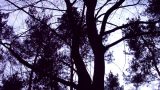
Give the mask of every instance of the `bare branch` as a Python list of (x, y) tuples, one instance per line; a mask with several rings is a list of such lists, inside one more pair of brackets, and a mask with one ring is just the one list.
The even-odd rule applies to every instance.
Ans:
[(110, 14), (120, 6), (125, 0), (118, 0), (120, 1), (116, 3), (106, 12), (102, 22), (100, 34), (101, 35), (104, 33), (106, 25), (106, 23)]
[[(22, 64), (28, 68), (29, 68), (34, 71), (34, 72), (39, 73), (44, 76), (50, 76), (50, 75), (44, 72), (41, 71), (43, 70), (39, 70), (39, 69), (34, 67), (34, 66), (30, 64), (21, 57), (19, 57), (21, 56), (14, 51), (14, 50), (9, 47), (7, 47), (4, 43), (0, 42), (1, 46), (2, 44), (7, 50), (8, 48), (8, 50), (11, 54), (13, 56)], [(56, 81), (68, 86), (74, 86), (72, 87), (77, 88), (77, 85), (75, 83), (67, 81), (64, 80), (55, 76), (52, 78)]]
[[(22, 7), (20, 8), (24, 8), (22, 9), (29, 7), (29, 6), (33, 6), (37, 4), (42, 1), (45, 1), (43, 0), (39, 0), (37, 1), (27, 5), (25, 5)], [(2, 10), (11, 11), (15, 11), (19, 9), (19, 8), (15, 9), (0, 9)], [(15, 2), (11, 2), (14, 3), (15, 5)], [(14, 4), (9, 3), (12, 5)], [(6, 1), (7, 1), (8, 0), (6, 0)]]
[[(111, 33), (121, 29), (126, 28), (134, 24), (134, 23), (139, 24), (150, 24), (152, 22), (142, 21), (138, 21), (136, 22), (131, 23), (123, 24), (125, 25), (115, 27), (115, 28), (108, 31), (106, 31), (101, 35), (103, 36)], [(160, 20), (156, 20), (158, 21), (153, 21), (153, 23), (158, 23)]]
[(133, 4), (121, 6), (119, 8), (129, 7), (139, 5), (146, 5), (144, 4), (140, 4), (140, 1), (142, 0), (138, 0), (135, 4)]
[[(129, 5), (121, 6), (117, 7), (120, 8), (128, 7), (138, 5), (146, 5), (144, 4), (140, 4), (140, 1), (142, 0), (138, 0), (137, 3)], [(96, 18), (97, 19), (103, 16), (104, 15), (106, 14), (104, 13), (103, 13), (98, 16), (98, 12), (97, 11)], [(101, 10), (101, 7), (100, 8)]]
[(60, 11), (65, 11), (67, 10), (58, 9), (46, 7), (37, 6), (33, 6), (33, 7), (43, 9), (53, 10)]
[[(117, 27), (119, 26), (110, 22), (107, 22), (105, 23), (113, 26)], [(98, 20), (97, 22), (103, 22), (99, 20)]]
[(59, 39), (63, 40), (66, 44), (70, 46), (70, 44), (65, 40), (66, 39), (62, 37), (54, 30), (47, 24), (42, 21), (29, 13), (22, 8), (15, 4), (9, 0), (5, 0), (7, 1), (13, 5), (27, 14), (32, 18), (36, 20), (49, 27), (54, 34), (59, 37)]
[(107, 0), (98, 10), (95, 16), (96, 17), (97, 17), (100, 11), (107, 5), (110, 0)]
[(72, 3), (73, 6), (77, 1), (78, 0), (74, 0)]
[(111, 47), (117, 44), (126, 39), (135, 38), (139, 36), (148, 35), (160, 35), (160, 31), (155, 31), (157, 32), (144, 32), (137, 34), (129, 35), (125, 36), (118, 40), (110, 44), (105, 47), (105, 50), (107, 50)]

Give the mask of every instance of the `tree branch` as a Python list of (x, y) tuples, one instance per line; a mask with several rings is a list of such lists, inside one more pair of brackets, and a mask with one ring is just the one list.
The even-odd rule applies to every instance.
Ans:
[(150, 52), (151, 52), (153, 60), (152, 59), (153, 63), (153, 64), (160, 78), (160, 72), (157, 66), (157, 63), (155, 57), (155, 53), (149, 46), (146, 40), (142, 37), (142, 39)]
[(155, 31), (157, 32), (144, 32), (137, 34), (129, 35), (125, 36), (118, 40), (110, 44), (105, 47), (105, 50), (107, 50), (111, 47), (117, 44), (126, 39), (134, 38), (139, 36), (146, 35), (160, 35), (160, 31)]
[(128, 5), (118, 7), (121, 8), (128, 7), (138, 5), (139, 4), (141, 0), (138, 0), (136, 3)]
[[(29, 80), (29, 85), (28, 90), (32, 90), (32, 86), (33, 78), (33, 72), (34, 74), (33, 68), (30, 73)], [(33, 66), (35, 66), (39, 53), (39, 51), (38, 53), (39, 47), (36, 51), (36, 55), (33, 61), (34, 61), (33, 64)]]
[(116, 31), (120, 29), (126, 28), (134, 24), (134, 23), (139, 24), (147, 24), (154, 23), (158, 23), (160, 20), (156, 20), (158, 21), (151, 22), (143, 21), (139, 21), (131, 23), (128, 23), (121, 26), (118, 26), (110, 30), (104, 32), (101, 36), (103, 36), (111, 33)]
[(46, 7), (34, 6), (32, 7), (43, 9), (54, 10), (58, 11), (62, 11), (62, 12), (67, 10), (57, 9)]
[(125, 0), (118, 0), (120, 1), (115, 4), (106, 12), (102, 22), (100, 34), (100, 36), (104, 33), (106, 25), (106, 23), (110, 14), (120, 6)]
[[(34, 72), (39, 73), (43, 76), (51, 76), (47, 73), (41, 71), (43, 70), (39, 70), (39, 69), (34, 67), (34, 66), (30, 64), (21, 57), (20, 56), (19, 54), (18, 54), (13, 50), (9, 47), (7, 47), (4, 43), (0, 42), (1, 46), (2, 44), (7, 50), (8, 48), (8, 50), (12, 56), (16, 58), (19, 62), (28, 68), (29, 68), (34, 71)], [(75, 83), (64, 80), (55, 76), (52, 78), (56, 81), (68, 86), (74, 86), (72, 87), (77, 88), (77, 85)]]
[(22, 8), (15, 4), (9, 0), (5, 0), (7, 1), (13, 5), (17, 8), (21, 10), (31, 17), (32, 18), (36, 20), (50, 28), (53, 33), (57, 36), (59, 37), (59, 39), (63, 40), (67, 45), (72, 46), (65, 40), (66, 39), (62, 37), (54, 30), (48, 25), (39, 19), (34, 16), (30, 14)]
[(110, 0), (107, 0), (98, 10), (95, 16), (96, 17), (97, 17), (100, 11), (107, 5)]
[[(91, 84), (91, 80), (89, 75), (86, 69), (86, 67), (80, 54), (79, 49), (80, 45), (79, 47), (80, 43), (80, 31), (82, 30), (81, 27), (83, 19), (83, 15), (84, 11), (82, 12), (82, 16), (81, 21), (79, 22), (75, 21), (74, 19), (74, 15), (72, 9), (73, 8), (72, 5), (69, 0), (65, 0), (66, 5), (67, 9), (68, 17), (69, 20), (68, 23), (70, 27), (68, 28), (70, 28), (72, 33), (73, 33), (72, 38), (71, 53), (71, 59), (73, 58), (74, 63), (77, 69), (78, 81), (78, 87), (81, 88), (85, 88), (89, 85)], [(79, 23), (79, 25), (76, 24)]]
[(73, 6), (77, 1), (78, 0), (74, 0), (72, 3)]
[[(40, 73), (44, 75), (42, 76), (50, 76), (50, 75), (44, 72), (43, 72), (37, 68), (34, 67), (26, 61), (24, 60), (16, 53), (10, 48), (7, 48), (14, 57), (22, 64), (27, 67), (31, 69), (35, 72), (38, 73), (36, 72), (40, 72)], [(77, 87), (77, 85), (68, 81), (66, 81), (60, 78), (56, 77), (52, 78), (56, 81), (61, 83), (65, 85), (72, 86), (75, 88)]]

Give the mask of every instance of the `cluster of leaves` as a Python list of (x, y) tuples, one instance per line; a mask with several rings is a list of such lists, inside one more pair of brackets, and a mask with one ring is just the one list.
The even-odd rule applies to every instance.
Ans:
[[(49, 77), (45, 77), (41, 74), (43, 73), (36, 73), (32, 75), (33, 81), (33, 88), (36, 89), (40, 90), (40, 88), (44, 90), (45, 89), (51, 86), (51, 83), (55, 83), (55, 80), (54, 82), (53, 77), (58, 77), (61, 75), (62, 71), (62, 64), (59, 60), (63, 58), (59, 54), (58, 56), (58, 51), (62, 46), (61, 42), (58, 42), (57, 38), (53, 33), (51, 28), (47, 26), (48, 21), (51, 19), (51, 16), (40, 16), (37, 18), (41, 20), (39, 21), (37, 21), (31, 18), (29, 18), (26, 20), (27, 28), (28, 26), (28, 31), (19, 35), (15, 35), (12, 27), (8, 26), (6, 20), (8, 16), (8, 14), (0, 13), (1, 22), (0, 25), (0, 39), (1, 45), (8, 48), (12, 49), (15, 53), (22, 58), (30, 61), (33, 63), (32, 65), (39, 70), (51, 76)], [(3, 90), (11, 90), (11, 88), (15, 90), (21, 90), (22, 87), (24, 87), (24, 85), (22, 85), (22, 81), (17, 77), (14, 74), (13, 76), (8, 78), (4, 78), (3, 84), (5, 84), (1, 87), (5, 89)], [(1, 53), (2, 55), (5, 54), (4, 56), (10, 56), (10, 59), (16, 59), (9, 54), (11, 53)], [(56, 81), (56, 84), (52, 84), (53, 86), (53, 88), (58, 88), (55, 86), (59, 86), (59, 85)], [(27, 72), (26, 75), (30, 75), (30, 72)], [(20, 40), (21, 37), (26, 37)], [(2, 51), (7, 51), (7, 49), (6, 49)], [(41, 88), (41, 86), (44, 86), (44, 88)], [(1, 47), (1, 49), (5, 49), (2, 47)], [(11, 61), (15, 61), (17, 60), (13, 60)], [(28, 81), (25, 82), (29, 82), (29, 79)]]
[[(54, 31), (57, 31), (50, 27), (48, 23), (52, 19), (52, 15), (38, 14), (38, 13), (35, 8), (29, 8), (29, 12), (32, 16), (33, 17), (29, 17), (26, 21), (27, 28), (28, 30), (21, 34), (17, 35), (15, 35), (13, 29), (5, 24), (8, 22), (1, 20), (2, 24), (1, 25), (1, 32), (0, 34), (2, 38), (3, 42), (3, 46), (5, 46), (8, 48), (13, 50), (19, 56), (29, 62), (30, 61), (34, 67), (41, 71), (40, 73), (36, 72), (37, 73), (33, 73), (33, 71), (27, 72), (25, 73), (28, 78), (30, 78), (25, 81), (27, 83), (25, 87), (29, 87), (30, 82), (31, 83), (33, 87), (31, 88), (41, 90), (51, 89), (50, 88), (58, 90), (58, 89), (63, 86), (58, 83), (58, 82), (53, 80), (53, 77), (64, 77), (68, 75), (66, 72), (68, 69), (64, 68), (64, 62), (66, 62), (69, 67), (71, 63), (70, 60), (70, 55), (62, 54), (64, 53), (59, 53), (59, 50), (63, 48), (67, 44), (61, 40), (59, 40), (59, 37), (55, 35)], [(74, 21), (76, 22), (78, 30), (83, 30), (79, 32), (81, 33), (80, 37), (81, 38), (80, 45), (81, 49), (82, 57), (85, 57), (86, 53), (88, 53), (90, 49), (88, 46), (88, 41), (84, 27), (84, 22), (81, 17), (78, 11), (74, 7), (73, 11), (74, 17)], [(59, 20), (60, 24), (57, 32), (64, 38), (65, 38), (68, 44), (69, 42), (71, 46), (72, 37), (73, 33), (71, 29), (72, 28), (68, 23), (69, 21), (67, 12), (66, 14), (65, 12)], [(3, 13), (1, 18), (7, 19), (6, 15), (4, 14)], [(21, 88), (25, 86), (20, 84), (22, 83), (18, 83)], [(9, 53), (6, 53), (11, 56), (11, 59), (15, 59)], [(21, 82), (21, 80), (16, 78), (17, 82)], [(10, 79), (7, 79), (8, 82), (10, 82)], [(68, 76), (67, 78), (63, 78), (65, 79), (69, 79)], [(42, 71), (43, 73), (44, 71), (45, 75), (43, 75)], [(6, 85), (4, 84), (3, 88)], [(35, 11), (33, 14), (33, 10)], [(4, 42), (4, 41), (8, 43), (4, 43)], [(46, 74), (49, 76), (45, 76)], [(9, 86), (10, 84), (12, 88), (12, 86), (10, 83)], [(15, 61), (17, 60), (12, 60)], [(17, 90), (19, 89), (14, 89)]]
[[(70, 21), (69, 15), (66, 11), (62, 16), (62, 17), (58, 19), (59, 23), (60, 23), (59, 28), (60, 29), (58, 29), (60, 34), (64, 37), (66, 38), (64, 39), (68, 39), (66, 41), (71, 44), (71, 40), (73, 35), (72, 26), (71, 27), (70, 23), (74, 23)], [(80, 15), (77, 11), (76, 8), (73, 8), (72, 11), (74, 15), (73, 14), (74, 19), (73, 17), (75, 23), (76, 22), (77, 22), (77, 26), (80, 26), (76, 28), (81, 28), (80, 23), (81, 20)]]
[(159, 0), (149, 0), (149, 6), (146, 10), (147, 14), (152, 17), (158, 19), (160, 18), (159, 16), (160, 12), (160, 10), (158, 8), (160, 7), (160, 3)]
[[(132, 25), (125, 29), (124, 33), (126, 35), (132, 35), (132, 38), (127, 40), (128, 45), (130, 49), (130, 54), (134, 56), (130, 63), (130, 67), (129, 67), (128, 71), (130, 74), (126, 79), (137, 87), (142, 84), (148, 82), (155, 80), (160, 74), (159, 73), (159, 68), (158, 70), (159, 62), (160, 62), (159, 59), (160, 58), (159, 53), (160, 48), (159, 45), (159, 41), (160, 41), (159, 37), (159, 33), (156, 33), (160, 31), (158, 23), (160, 22), (155, 21), (155, 16), (159, 15), (158, 6), (160, 5), (158, 0), (149, 0), (149, 6), (147, 10), (148, 15), (150, 16), (148, 21), (145, 21), (148, 23), (144, 23), (140, 24), (140, 19), (133, 19), (128, 22)], [(134, 24), (131, 23), (135, 22)], [(140, 35), (142, 36), (139, 36)]]
[(113, 73), (111, 71), (106, 78), (105, 86), (105, 90), (123, 90), (123, 86), (120, 86), (118, 79), (118, 75), (113, 75)]
[(2, 81), (3, 86), (2, 86), (1, 90), (21, 90), (24, 86), (25, 84), (23, 79), (22, 81), (22, 77), (21, 79), (17, 74), (12, 74), (14, 75), (7, 77), (9, 78), (4, 78)]
[(69, 15), (66, 11), (62, 16), (62, 17), (58, 19), (58, 20), (60, 24), (58, 30), (58, 32), (62, 35), (60, 36), (64, 37), (69, 44), (72, 45), (71, 40), (72, 42), (73, 33), (74, 31), (78, 31), (80, 35), (80, 54), (83, 55), (81, 56), (86, 58), (90, 50), (89, 42), (87, 36), (86, 27), (84, 18), (86, 18), (82, 15), (81, 15), (79, 11), (77, 11), (77, 8), (73, 7), (72, 8), (72, 14), (73, 14), (72, 18), (76, 25), (76, 27), (77, 29), (73, 31), (72, 29), (74, 28), (70, 25), (70, 23), (74, 23), (69, 19)]
[[(24, 41), (25, 45), (27, 49), (28, 50), (32, 50), (29, 52), (33, 53), (35, 58), (33, 62), (34, 62), (34, 66), (43, 72), (51, 76), (49, 77), (44, 77), (42, 73), (36, 73), (35, 77), (33, 80), (34, 85), (33, 88), (46, 89), (53, 87), (51, 88), (58, 88), (58, 83), (53, 80), (53, 77), (58, 77), (61, 75), (62, 69), (62, 63), (60, 60), (64, 57), (60, 57), (58, 53), (58, 50), (62, 47), (62, 43), (57, 41), (60, 41), (56, 39), (58, 39), (57, 36), (55, 36), (52, 30), (47, 24), (52, 17), (50, 16), (45, 16), (46, 15), (39, 17), (40, 16), (36, 17), (41, 21), (37, 21), (31, 18), (30, 17), (27, 21), (26, 19), (26, 23), (28, 26), (29, 31), (28, 32)], [(43, 88), (41, 87), (39, 86), (43, 86)]]
[[(132, 25), (125, 30), (127, 30), (127, 34), (125, 31), (125, 35), (130, 35), (128, 34), (135, 35), (133, 34), (137, 35), (142, 33), (149, 32), (153, 34), (148, 34), (140, 36), (134, 37), (130, 39), (127, 40), (128, 45), (131, 51), (131, 53), (134, 57), (130, 64), (130, 69), (127, 70), (131, 73), (130, 77), (129, 75), (131, 83), (137, 84), (141, 85), (142, 83), (147, 82), (151, 80), (153, 80), (155, 75), (152, 75), (155, 73), (152, 70), (153, 67), (154, 69), (156, 65), (156, 68), (159, 62), (159, 57), (158, 53), (159, 49), (160, 48), (155, 45), (159, 43), (155, 43), (159, 41), (158, 35), (157, 35), (153, 33), (159, 30), (157, 26), (151, 22), (149, 24), (145, 25), (135, 24), (137, 25)], [(131, 22), (135, 22), (133, 19)], [(148, 76), (150, 77), (148, 80)], [(138, 22), (137, 20), (136, 22)]]
[[(11, 52), (13, 49), (15, 57), (21, 58), (28, 62), (32, 65), (34, 70), (40, 70), (40, 72), (33, 73), (33, 71), (27, 72), (26, 76), (31, 78), (25, 82), (29, 82), (26, 84), (33, 84), (33, 89), (44, 90), (53, 89), (58, 90), (61, 86), (58, 82), (53, 80), (53, 77), (60, 77), (63, 75), (64, 77), (68, 74), (61, 73), (70, 69), (64, 68), (64, 62), (67, 62), (67, 65), (71, 66), (71, 59), (72, 59), (71, 55), (64, 55), (58, 52), (65, 47), (63, 46), (69, 47), (70, 52), (73, 51), (72, 45), (74, 45), (71, 41), (77, 40), (75, 47), (79, 49), (76, 49), (77, 53), (81, 55), (82, 60), (87, 60), (89, 54), (92, 55), (91, 49), (89, 45), (87, 36), (86, 31), (86, 27), (84, 18), (85, 16), (80, 14), (76, 8), (72, 7), (71, 14), (66, 11), (58, 21), (60, 24), (56, 30), (52, 28), (48, 24), (52, 17), (51, 15), (39, 14), (37, 10), (31, 4), (31, 8), (29, 5), (29, 10), (28, 15), (32, 16), (26, 20), (27, 29), (28, 30), (20, 35), (15, 35), (12, 27), (8, 26), (6, 20), (9, 14), (0, 13), (0, 44)], [(127, 70), (131, 73), (127, 78), (130, 82), (136, 84), (134, 85), (139, 85), (146, 82), (150, 79), (154, 79), (154, 72), (151, 71), (155, 68), (158, 73), (160, 71), (156, 68), (159, 64), (159, 51), (160, 47), (158, 47), (159, 38), (159, 34), (154, 33), (159, 31), (159, 24), (154, 23), (155, 18), (151, 18), (151, 20), (147, 21), (147, 24), (145, 23), (140, 24), (140, 19), (133, 19), (129, 21), (129, 27), (125, 28), (124, 35), (131, 38), (126, 40), (131, 51), (131, 53), (134, 57), (130, 64), (130, 68)], [(106, 89), (108, 90), (123, 89), (119, 86), (118, 77), (119, 76), (115, 76), (110, 72), (106, 84)], [(150, 15), (159, 19), (159, 13), (160, 13), (157, 9), (160, 4), (158, 0), (149, 0), (149, 7), (147, 11)], [(23, 87), (22, 80), (17, 77), (13, 75), (13, 76), (7, 79), (4, 79), (3, 84), (3, 88), (6, 88), (6, 86), (12, 86), (18, 83), (18, 86), (17, 90)], [(76, 32), (80, 36), (74, 38)], [(12, 80), (18, 82), (16, 83), (11, 83)], [(90, 5), (86, 0), (88, 8)], [(6, 56), (8, 55), (13, 56), (6, 52)], [(59, 36), (55, 35), (55, 32), (58, 33)], [(94, 37), (95, 41), (100, 41)], [(120, 4), (122, 2), (125, 0), (120, 0)], [(64, 39), (59, 41), (59, 38)], [(62, 78), (68, 80), (69, 78)], [(113, 12), (115, 7), (113, 6)], [(20, 37), (24, 38), (20, 40)], [(148, 80), (147, 77), (151, 77)], [(91, 21), (90, 23), (94, 25)], [(112, 10), (112, 8), (108, 10)], [(97, 47), (100, 48), (102, 47)]]

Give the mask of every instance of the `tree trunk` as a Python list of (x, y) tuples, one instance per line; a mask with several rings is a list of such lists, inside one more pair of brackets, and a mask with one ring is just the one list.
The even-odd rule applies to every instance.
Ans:
[(104, 53), (102, 49), (98, 49), (100, 50), (97, 50), (95, 54), (93, 55), (95, 55), (94, 68), (93, 85), (93, 90), (104, 90), (104, 78), (105, 68), (104, 57)]
[[(71, 58), (70, 62), (71, 60), (71, 64), (70, 75), (70, 82), (73, 82), (73, 77), (74, 73), (73, 75), (74, 70), (73, 72), (74, 64), (72, 60), (72, 56)], [(73, 90), (73, 86), (70, 86), (70, 90)]]
[(92, 90), (104, 90), (104, 74), (105, 72), (104, 73), (105, 69), (104, 56), (105, 49), (104, 51), (104, 45), (103, 47), (102, 41), (99, 35), (98, 34), (97, 28), (96, 27), (96, 23), (94, 15), (96, 5), (97, 1), (98, 0), (84, 0), (85, 3), (87, 7), (86, 17), (87, 31), (88, 36), (90, 44), (92, 48), (94, 55), (95, 59), (94, 57), (94, 73), (93, 77)]
[(71, 53), (71, 58), (73, 58), (74, 63), (77, 69), (78, 79), (78, 89), (76, 90), (91, 90), (91, 79), (88, 73), (85, 65), (81, 56), (80, 57), (79, 47), (80, 41), (80, 37), (81, 25), (78, 25), (79, 22), (77, 22), (74, 20), (74, 16), (72, 10), (73, 9), (72, 5), (69, 0), (65, 0), (67, 8), (67, 11), (69, 22), (68, 22), (71, 27), (69, 28), (73, 31), (70, 31), (73, 33), (72, 38)]
[(88, 36), (90, 44), (92, 48), (94, 55), (95, 59), (94, 57), (94, 74), (93, 79), (92, 90), (104, 90), (104, 72), (105, 74), (104, 70), (105, 72), (104, 57), (104, 46), (102, 45), (102, 41), (98, 34), (96, 26), (96, 22), (94, 16), (95, 7), (97, 2), (97, 0), (86, 0), (86, 3), (85, 1), (87, 8), (86, 16), (87, 30)]

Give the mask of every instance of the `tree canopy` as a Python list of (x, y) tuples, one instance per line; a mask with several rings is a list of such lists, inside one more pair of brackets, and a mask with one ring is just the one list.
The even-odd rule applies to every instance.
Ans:
[[(142, 85), (154, 81), (158, 81), (160, 76), (159, 65), (160, 55), (159, 57), (160, 25), (160, 9), (159, 11), (160, 2), (157, 0), (105, 0), (107, 1), (99, 0), (4, 0), (0, 5), (0, 77), (2, 78), (0, 84), (0, 89), (5, 90), (23, 90), (21, 89), (30, 90), (68, 90), (66, 89), (75, 90), (122, 90), (124, 89), (123, 85), (133, 84), (137, 88)], [(115, 75), (111, 72), (106, 75), (107, 66), (106, 62), (113, 62), (114, 54), (109, 52), (112, 51), (112, 47), (122, 42), (123, 41), (128, 49), (124, 54), (134, 57), (128, 62), (130, 66), (123, 72), (124, 81), (129, 84), (121, 83), (118, 77), (120, 75)], [(117, 35), (121, 38), (113, 38), (119, 30), (121, 32)], [(15, 16), (15, 13), (20, 13), (20, 16)], [(137, 8), (140, 8), (142, 12), (138, 12)], [(127, 16), (122, 19), (121, 14)], [(126, 11), (131, 13), (133, 17), (127, 13)], [(15, 26), (24, 27), (19, 29)], [(135, 10), (137, 12), (132, 12), (129, 10)], [(120, 22), (116, 21), (119, 17)], [(121, 62), (125, 62), (125, 60), (121, 60)], [(124, 74), (126, 71), (129, 74)]]

